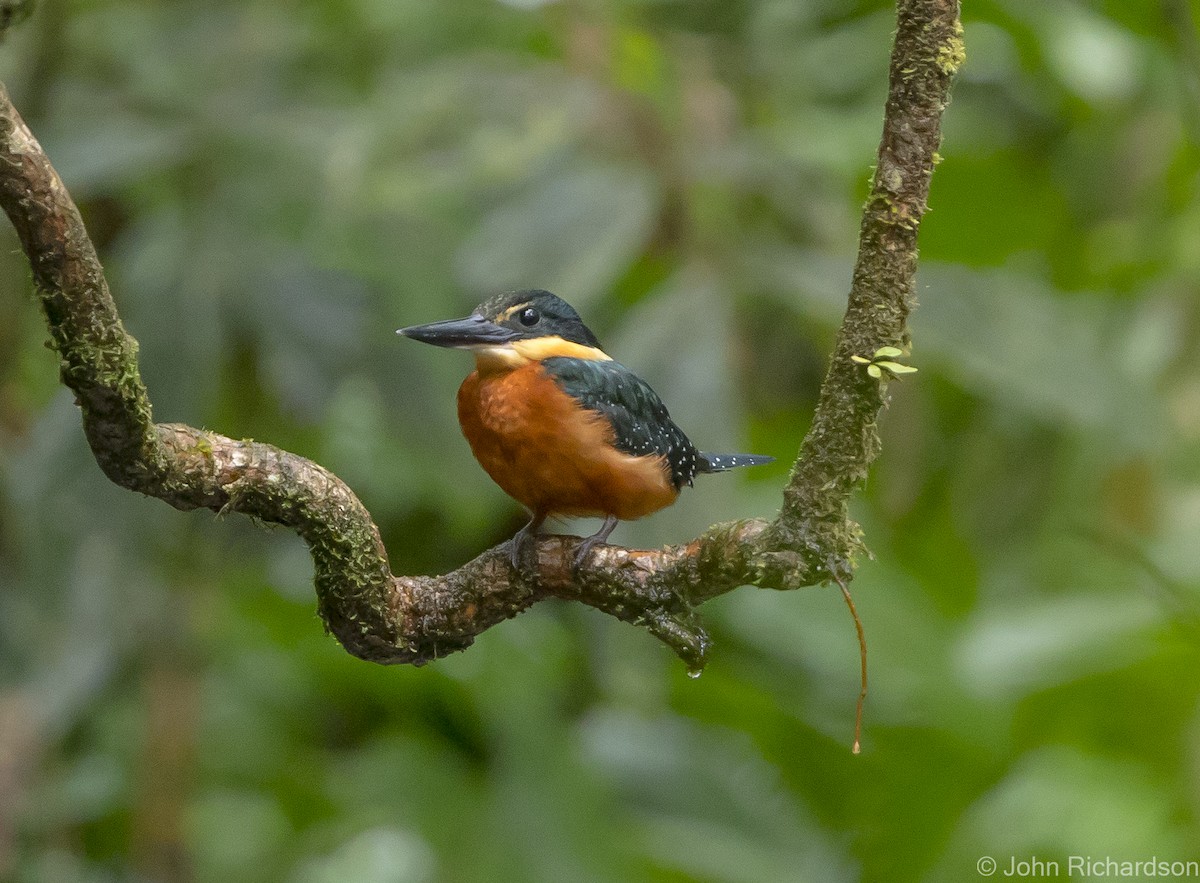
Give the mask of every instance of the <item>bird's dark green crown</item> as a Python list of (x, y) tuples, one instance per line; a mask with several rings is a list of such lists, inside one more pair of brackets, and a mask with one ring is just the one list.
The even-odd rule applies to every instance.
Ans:
[(602, 349), (596, 337), (584, 323), (574, 308), (561, 298), (545, 290), (523, 290), (498, 295), (480, 304), (475, 310), (476, 314), (516, 334), (518, 339), (530, 339), (555, 336), (585, 346)]

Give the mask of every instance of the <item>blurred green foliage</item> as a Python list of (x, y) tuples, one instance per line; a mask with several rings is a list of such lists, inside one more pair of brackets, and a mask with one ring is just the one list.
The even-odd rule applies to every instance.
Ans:
[[(378, 668), (348, 657), (320, 630), (301, 541), (243, 520), (180, 513), (107, 484), (88, 454), (70, 396), (62, 389), (11, 230), (0, 263), (0, 879), (33, 881), (971, 880), (980, 855), (1200, 859), (1200, 370), (1200, 77), (1195, 0), (1158, 3), (971, 0), (965, 11), (968, 61), (956, 86), (925, 228), (912, 360), (921, 373), (893, 385), (882, 456), (855, 507), (873, 552), (853, 585), (872, 651), (864, 755), (849, 755), (858, 665), (853, 631), (836, 591), (736, 592), (705, 607), (718, 647), (698, 682), (646, 634), (578, 606), (548, 603), (485, 634), (470, 651), (420, 670)], [(446, 571), (515, 531), (522, 515), (474, 464), (454, 422), (453, 394), (467, 360), (395, 340), (395, 327), (457, 315), (500, 287), (547, 286), (576, 303), (610, 350), (654, 384), (698, 444), (776, 454), (777, 468), (703, 482), (674, 508), (616, 534), (623, 543), (677, 542), (716, 520), (770, 513), (809, 416), (849, 282), (860, 205), (878, 138), (893, 11), (883, 0), (571, 0), (543, 2), (45, 0), (0, 48), (0, 73), (85, 213), (128, 327), (138, 338), (156, 415), (272, 442), (317, 459), (347, 479), (378, 518), (397, 572)]]

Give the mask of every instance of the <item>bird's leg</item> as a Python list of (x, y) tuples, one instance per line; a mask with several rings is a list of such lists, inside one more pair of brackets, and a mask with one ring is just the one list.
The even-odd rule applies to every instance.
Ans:
[(546, 513), (534, 512), (529, 522), (515, 534), (511, 541), (510, 558), (513, 568), (519, 571), (521, 567), (522, 554), (526, 545), (531, 541), (536, 542), (537, 532), (546, 519)]
[(598, 544), (606, 542), (611, 534), (618, 524), (619, 520), (616, 516), (609, 514), (601, 528), (594, 534), (586, 538), (580, 543), (574, 559), (573, 570), (578, 571), (586, 559), (592, 548)]

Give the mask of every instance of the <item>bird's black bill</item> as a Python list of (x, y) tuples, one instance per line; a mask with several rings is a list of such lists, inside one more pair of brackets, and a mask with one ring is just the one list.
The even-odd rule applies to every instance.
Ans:
[(518, 332), (501, 326), (476, 314), (464, 318), (437, 322), (399, 329), (396, 333), (416, 340), (438, 346), (464, 348), (493, 345), (502, 345), (520, 337)]

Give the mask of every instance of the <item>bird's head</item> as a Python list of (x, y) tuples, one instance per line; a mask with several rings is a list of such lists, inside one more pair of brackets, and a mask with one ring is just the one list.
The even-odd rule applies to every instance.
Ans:
[(397, 333), (419, 341), (439, 346), (471, 350), (474, 354), (480, 367), (511, 368), (557, 356), (591, 359), (608, 360), (595, 336), (568, 303), (551, 293), (543, 290), (525, 290), (496, 296), (479, 305), (470, 316), (400, 329)]

